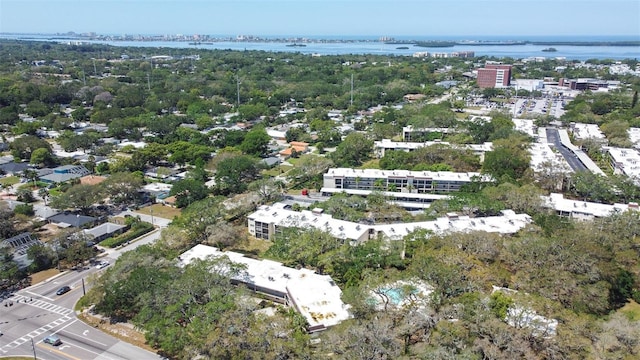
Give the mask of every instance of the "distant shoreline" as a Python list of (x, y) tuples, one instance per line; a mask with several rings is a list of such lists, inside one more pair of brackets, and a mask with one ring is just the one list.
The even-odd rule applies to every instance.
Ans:
[(570, 46), (608, 46), (631, 47), (640, 46), (640, 40), (593, 40), (589, 41), (577, 40), (548, 41), (532, 40), (408, 40), (397, 40), (393, 38), (366, 39), (350, 38), (346, 37), (340, 38), (329, 37), (325, 38), (315, 37), (279, 37), (241, 36), (179, 35), (131, 35), (71, 34), (33, 34), (0, 32), (0, 38), (11, 38), (17, 40), (35, 41), (40, 40), (57, 41), (140, 41), (151, 42), (155, 41), (176, 42), (187, 42), (195, 45), (208, 43), (229, 42), (280, 43), (292, 43), (301, 45), (308, 44), (337, 43), (381, 43), (393, 45), (412, 45), (418, 47), (430, 47), (434, 48), (460, 46), (489, 46), (494, 45), (498, 46), (513, 45)]

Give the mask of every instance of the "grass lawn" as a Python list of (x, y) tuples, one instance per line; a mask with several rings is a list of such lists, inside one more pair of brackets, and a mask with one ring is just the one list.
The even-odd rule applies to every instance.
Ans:
[(265, 170), (263, 171), (263, 175), (275, 177), (276, 176), (284, 174), (295, 167), (287, 165), (280, 165), (271, 169)]
[(19, 177), (15, 176), (8, 176), (10, 177), (5, 177), (0, 179), (0, 185), (7, 186), (13, 185), (19, 182)]
[(629, 320), (634, 321), (640, 321), (640, 304), (639, 304), (632, 300), (630, 300), (630, 302), (620, 309), (618, 311), (622, 312)]
[[(151, 215), (167, 219), (173, 219), (181, 214), (181, 210), (179, 209), (168, 206), (164, 206), (161, 204), (155, 204), (137, 210), (135, 211), (147, 215)], [(153, 211), (153, 213), (150, 212)]]
[(379, 163), (379, 159), (372, 159), (362, 164), (359, 168), (362, 169), (380, 169)]
[(31, 275), (31, 285), (36, 284), (48, 279), (60, 273), (59, 269), (53, 268), (55, 269), (50, 269), (38, 272)]
[(265, 240), (256, 238), (250, 235), (248, 237), (248, 241), (239, 245), (235, 246), (232, 250), (238, 250), (244, 252), (248, 252), (260, 255), (267, 251), (272, 244), (270, 241)]

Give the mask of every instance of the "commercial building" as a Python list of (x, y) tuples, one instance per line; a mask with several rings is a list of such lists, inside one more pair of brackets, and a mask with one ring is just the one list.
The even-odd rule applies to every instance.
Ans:
[(309, 332), (320, 331), (350, 318), (349, 307), (341, 301), (341, 290), (329, 275), (320, 275), (311, 270), (303, 268), (299, 269), (287, 267), (278, 262), (264, 259), (254, 259), (246, 257), (242, 254), (233, 252), (223, 252), (216, 248), (200, 244), (180, 255), (179, 259), (185, 266), (197, 259), (215, 258), (225, 256), (234, 263), (245, 265), (246, 267), (239, 275), (231, 277), (230, 281), (235, 284), (244, 285), (249, 289), (256, 292), (273, 301), (292, 307), (306, 319)]
[(477, 69), (477, 85), (481, 88), (499, 88), (506, 87), (510, 85), (512, 65), (494, 64), (486, 64), (484, 68)]

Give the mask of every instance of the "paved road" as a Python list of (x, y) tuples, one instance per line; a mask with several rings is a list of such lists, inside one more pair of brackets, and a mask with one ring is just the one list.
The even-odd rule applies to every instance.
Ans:
[[(0, 302), (0, 329), (4, 333), (0, 338), (0, 357), (11, 356), (26, 356), (46, 360), (121, 360), (138, 359), (142, 360), (161, 359), (161, 356), (119, 340), (88, 325), (78, 319), (73, 309), (76, 302), (91, 286), (94, 279), (103, 271), (93, 267), (86, 267), (78, 271), (68, 271), (48, 280), (17, 292), (11, 297)], [(140, 216), (142, 220), (154, 223), (159, 228), (124, 247), (117, 249), (108, 249), (101, 260), (113, 263), (123, 253), (142, 245), (154, 242), (159, 238), (163, 228), (167, 227), (171, 220), (130, 212), (125, 212), (120, 215)], [(54, 347), (41, 341), (50, 334), (57, 334), (64, 344)], [(65, 294), (56, 296), (56, 290), (65, 285), (70, 286), (72, 290)]]
[[(84, 290), (91, 287), (93, 279), (103, 271), (93, 267), (88, 267), (79, 271), (68, 271), (46, 281), (22, 290), (0, 303), (0, 327), (4, 334), (0, 339), (0, 356), (33, 356), (35, 352), (38, 359), (51, 360), (67, 359), (78, 360), (108, 359), (115, 360), (142, 359), (162, 359), (158, 355), (120, 340), (98, 330), (80, 321), (73, 310), (74, 305), (83, 294)], [(57, 334), (64, 344), (54, 347), (41, 341), (50, 334)], [(56, 290), (65, 285), (70, 286), (72, 290), (64, 295), (56, 295)], [(114, 258), (102, 258), (113, 263)]]
[(557, 129), (551, 128), (546, 128), (546, 132), (547, 138), (548, 143), (553, 144), (555, 147), (565, 159), (569, 165), (575, 172), (582, 171), (588, 171), (587, 167), (576, 157), (574, 153), (566, 148), (561, 144), (559, 135)]

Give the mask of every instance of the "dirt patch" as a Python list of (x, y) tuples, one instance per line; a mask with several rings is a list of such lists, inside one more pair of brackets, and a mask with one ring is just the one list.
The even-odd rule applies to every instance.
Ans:
[(121, 340), (152, 352), (156, 353), (156, 350), (151, 347), (147, 344), (143, 333), (135, 329), (135, 327), (128, 323), (118, 323), (112, 324), (106, 319), (99, 316), (92, 315), (87, 311), (85, 311), (78, 315), (78, 318), (89, 325), (99, 329), (104, 332), (109, 334)]
[(58, 269), (49, 269), (47, 270), (41, 271), (30, 275), (31, 280), (31, 284), (37, 284), (50, 278), (61, 273)]

